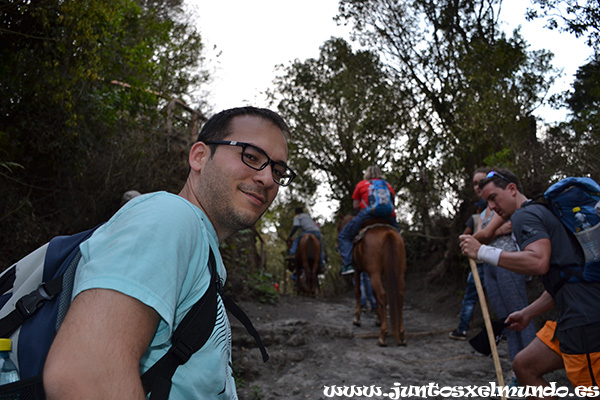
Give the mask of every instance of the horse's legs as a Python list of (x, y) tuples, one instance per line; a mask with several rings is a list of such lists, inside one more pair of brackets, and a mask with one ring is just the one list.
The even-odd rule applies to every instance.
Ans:
[(307, 267), (309, 267), (309, 271), (308, 272), (310, 276), (310, 280), (308, 288), (310, 296), (316, 296), (317, 284), (317, 276), (318, 260), (317, 260), (310, 263), (312, 264)]
[(296, 295), (301, 295), (302, 289), (304, 285), (303, 284), (302, 279), (305, 279), (302, 273), (303, 269), (301, 265), (302, 261), (297, 255), (296, 262)]
[(399, 275), (398, 289), (400, 294), (399, 299), (399, 305), (400, 333), (400, 338), (399, 345), (406, 345), (405, 328), (403, 314), (404, 293), (405, 287), (405, 277), (406, 267), (405, 252), (402, 252), (402, 259), (400, 271)]
[(318, 283), (317, 278), (317, 273), (319, 265), (320, 257), (320, 248), (319, 243), (317, 238), (313, 236), (314, 237), (309, 238), (312, 240), (312, 246), (309, 246), (310, 252), (312, 254), (307, 254), (306, 271), (309, 277), (307, 284), (307, 294), (314, 297), (316, 296)]
[(400, 331), (400, 340), (398, 341), (398, 345), (406, 345), (407, 343), (405, 335), (405, 329), (403, 315), (403, 293), (401, 296), (402, 300), (400, 302), (400, 309), (399, 313), (400, 325), (399, 333)]
[(355, 271), (354, 275), (355, 285), (354, 284), (356, 302), (355, 313), (353, 324), (356, 326), (361, 326), (360, 318), (361, 314), (361, 307), (360, 300), (361, 296), (360, 283), (360, 273), (359, 271)]
[(380, 272), (375, 274), (370, 275), (371, 283), (374, 294), (375, 294), (377, 315), (381, 323), (380, 335), (377, 343), (381, 346), (386, 346), (386, 338), (388, 331), (387, 317), (386, 304), (386, 293), (383, 285), (382, 278)]

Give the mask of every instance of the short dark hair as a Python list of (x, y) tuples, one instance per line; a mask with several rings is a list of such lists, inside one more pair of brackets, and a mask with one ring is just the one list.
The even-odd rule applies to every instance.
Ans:
[(295, 210), (295, 214), (299, 214), (303, 213), (303, 207), (296, 207)]
[(488, 175), (494, 172), (496, 173), (491, 176), (487, 177), (479, 182), (479, 188), (482, 189), (489, 183), (492, 182), (498, 187), (504, 190), (510, 183), (514, 183), (516, 186), (518, 191), (523, 195), (523, 190), (520, 181), (517, 176), (510, 171), (505, 169), (496, 168), (492, 168)]
[(281, 130), (286, 140), (291, 137), (290, 128), (280, 115), (275, 112), (268, 109), (247, 106), (224, 110), (212, 116), (203, 126), (197, 137), (197, 142), (214, 141), (222, 140), (231, 133), (229, 130), (230, 124), (232, 119), (238, 116), (243, 116), (247, 115), (254, 116), (270, 121)]

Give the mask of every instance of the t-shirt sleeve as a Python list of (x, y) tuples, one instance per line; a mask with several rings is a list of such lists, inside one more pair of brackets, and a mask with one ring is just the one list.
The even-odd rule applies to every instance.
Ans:
[[(542, 239), (549, 239), (548, 233), (538, 213), (534, 213), (532, 209), (521, 209), (514, 213), (511, 219), (513, 233), (520, 250), (522, 250), (535, 241)], [(527, 207), (536, 207), (534, 205)]]
[(355, 200), (361, 200), (362, 193), (365, 181), (360, 181), (356, 186), (352, 195), (352, 199)]
[(471, 215), (465, 224), (466, 227), (470, 228), (473, 233), (475, 229), (475, 225), (473, 216)]
[[(174, 326), (183, 317), (176, 314), (178, 307), (188, 308), (186, 302), (194, 296), (190, 291), (206, 291), (210, 277), (209, 268), (198, 268), (208, 263), (208, 241), (199, 225), (198, 217), (186, 202), (181, 200), (166, 198), (156, 206), (156, 201), (146, 200), (118, 213), (94, 233), (92, 237), (81, 245), (82, 257), (76, 276), (73, 297), (85, 290), (97, 288), (114, 290), (135, 298), (153, 309), (160, 315), (161, 319), (153, 344), (161, 344), (169, 338)], [(195, 288), (191, 282), (203, 282)], [(160, 213), (156, 208), (163, 209)]]

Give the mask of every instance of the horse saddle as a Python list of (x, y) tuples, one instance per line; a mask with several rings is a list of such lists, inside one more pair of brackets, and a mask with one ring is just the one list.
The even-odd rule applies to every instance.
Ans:
[(353, 240), (353, 244), (357, 243), (364, 238), (365, 234), (371, 229), (377, 227), (387, 227), (395, 230), (395, 228), (387, 219), (379, 218), (371, 219), (366, 221), (362, 224), (359, 232)]

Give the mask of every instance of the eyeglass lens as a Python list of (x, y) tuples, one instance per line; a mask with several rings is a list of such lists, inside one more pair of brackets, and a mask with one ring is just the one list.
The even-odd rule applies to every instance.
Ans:
[(242, 161), (250, 167), (256, 170), (261, 170), (268, 166), (270, 162), (272, 165), (272, 172), (274, 181), (280, 184), (285, 185), (291, 181), (292, 175), (288, 167), (280, 163), (273, 161), (260, 149), (251, 145), (246, 145), (242, 147)]

